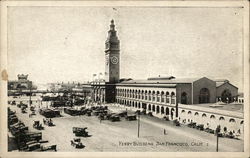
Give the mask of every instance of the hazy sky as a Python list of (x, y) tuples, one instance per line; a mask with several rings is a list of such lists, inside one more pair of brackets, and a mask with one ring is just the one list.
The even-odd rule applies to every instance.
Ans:
[(105, 60), (104, 46), (111, 19), (114, 19), (121, 47), (120, 55), (121, 59), (120, 72), (121, 77), (130, 77), (136, 79), (143, 79), (151, 76), (166, 75), (172, 75), (179, 78), (186, 77), (203, 77), (228, 79), (241, 89), (243, 80), (242, 47), (242, 12), (241, 8), (174, 8), (160, 7), (156, 8), (144, 7), (117, 7), (114, 9), (111, 7), (9, 7), (8, 14), (8, 72), (11, 80), (17, 79), (16, 75), (20, 73), (29, 74), (29, 79), (40, 83), (44, 82), (67, 81), (82, 81), (91, 80), (93, 73), (104, 72)]

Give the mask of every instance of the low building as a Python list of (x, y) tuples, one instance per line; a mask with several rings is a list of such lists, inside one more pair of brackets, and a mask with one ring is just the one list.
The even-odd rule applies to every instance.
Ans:
[(37, 89), (37, 87), (31, 83), (33, 82), (29, 80), (28, 79), (28, 75), (20, 74), (17, 75), (18, 80), (12, 80), (8, 81), (8, 90), (24, 90)]

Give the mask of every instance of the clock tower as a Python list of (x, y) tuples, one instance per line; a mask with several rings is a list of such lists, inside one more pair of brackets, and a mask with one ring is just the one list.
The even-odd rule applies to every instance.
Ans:
[(108, 83), (116, 83), (119, 81), (120, 73), (120, 42), (117, 36), (117, 33), (115, 29), (114, 20), (111, 20), (110, 29), (108, 32), (108, 36), (106, 41), (105, 44), (105, 82)]

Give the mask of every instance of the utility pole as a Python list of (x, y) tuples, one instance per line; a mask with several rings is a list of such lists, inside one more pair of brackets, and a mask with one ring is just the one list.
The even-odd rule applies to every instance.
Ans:
[(31, 84), (30, 87), (30, 92), (29, 103), (29, 107), (31, 107), (31, 94), (32, 96), (31, 89)]
[(140, 127), (140, 112), (138, 112), (138, 137), (139, 139)]
[(219, 142), (219, 135), (221, 128), (219, 124), (216, 129), (216, 133), (215, 131), (216, 135), (216, 138), (217, 136), (216, 141), (216, 152), (218, 152), (219, 146), (218, 148)]
[(216, 152), (218, 152), (218, 145), (219, 137), (217, 133), (217, 139), (216, 148)]

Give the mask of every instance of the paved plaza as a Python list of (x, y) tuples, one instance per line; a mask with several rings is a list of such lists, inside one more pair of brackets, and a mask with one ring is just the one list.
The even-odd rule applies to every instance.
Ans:
[[(216, 139), (215, 135), (194, 129), (183, 125), (180, 127), (174, 126), (172, 121), (167, 121), (154, 117), (141, 115), (140, 120), (140, 128), (139, 139), (138, 136), (138, 120), (134, 121), (127, 121), (123, 118), (118, 122), (113, 122), (106, 120), (101, 121), (95, 116), (71, 116), (62, 112), (62, 117), (53, 118), (53, 121), (56, 126), (50, 127), (44, 125), (46, 129), (41, 130), (43, 139), (49, 141), (48, 145), (56, 144), (57, 146), (58, 152), (67, 151), (81, 152), (94, 151), (134, 151), (143, 152), (148, 151), (169, 152), (182, 151), (186, 152), (193, 151), (197, 151), (212, 152), (216, 151)], [(33, 120), (38, 120), (42, 121), (44, 117), (38, 113), (39, 106), (48, 106), (49, 103), (37, 101), (33, 101), (33, 105), (36, 106), (36, 116), (29, 117), (30, 109), (26, 114), (21, 113), (21, 109), (14, 105), (9, 105), (10, 109), (16, 111), (18, 117), (25, 125), (29, 127), (29, 131), (39, 131), (33, 128)], [(239, 152), (243, 151), (243, 140), (224, 138), (219, 138), (219, 151)], [(70, 145), (70, 141), (75, 137), (72, 131), (72, 127), (88, 127), (88, 131), (91, 136), (89, 137), (80, 137), (86, 148), (81, 149), (77, 149)], [(110, 110), (115, 111), (126, 110), (124, 106), (111, 104), (107, 104)], [(16, 98), (18, 104), (22, 100), (26, 104), (28, 97), (24, 97), (20, 98)], [(129, 113), (133, 113), (133, 109), (127, 109)], [(37, 100), (38, 97), (33, 97), (32, 100)], [(164, 128), (166, 132), (164, 133)]]

